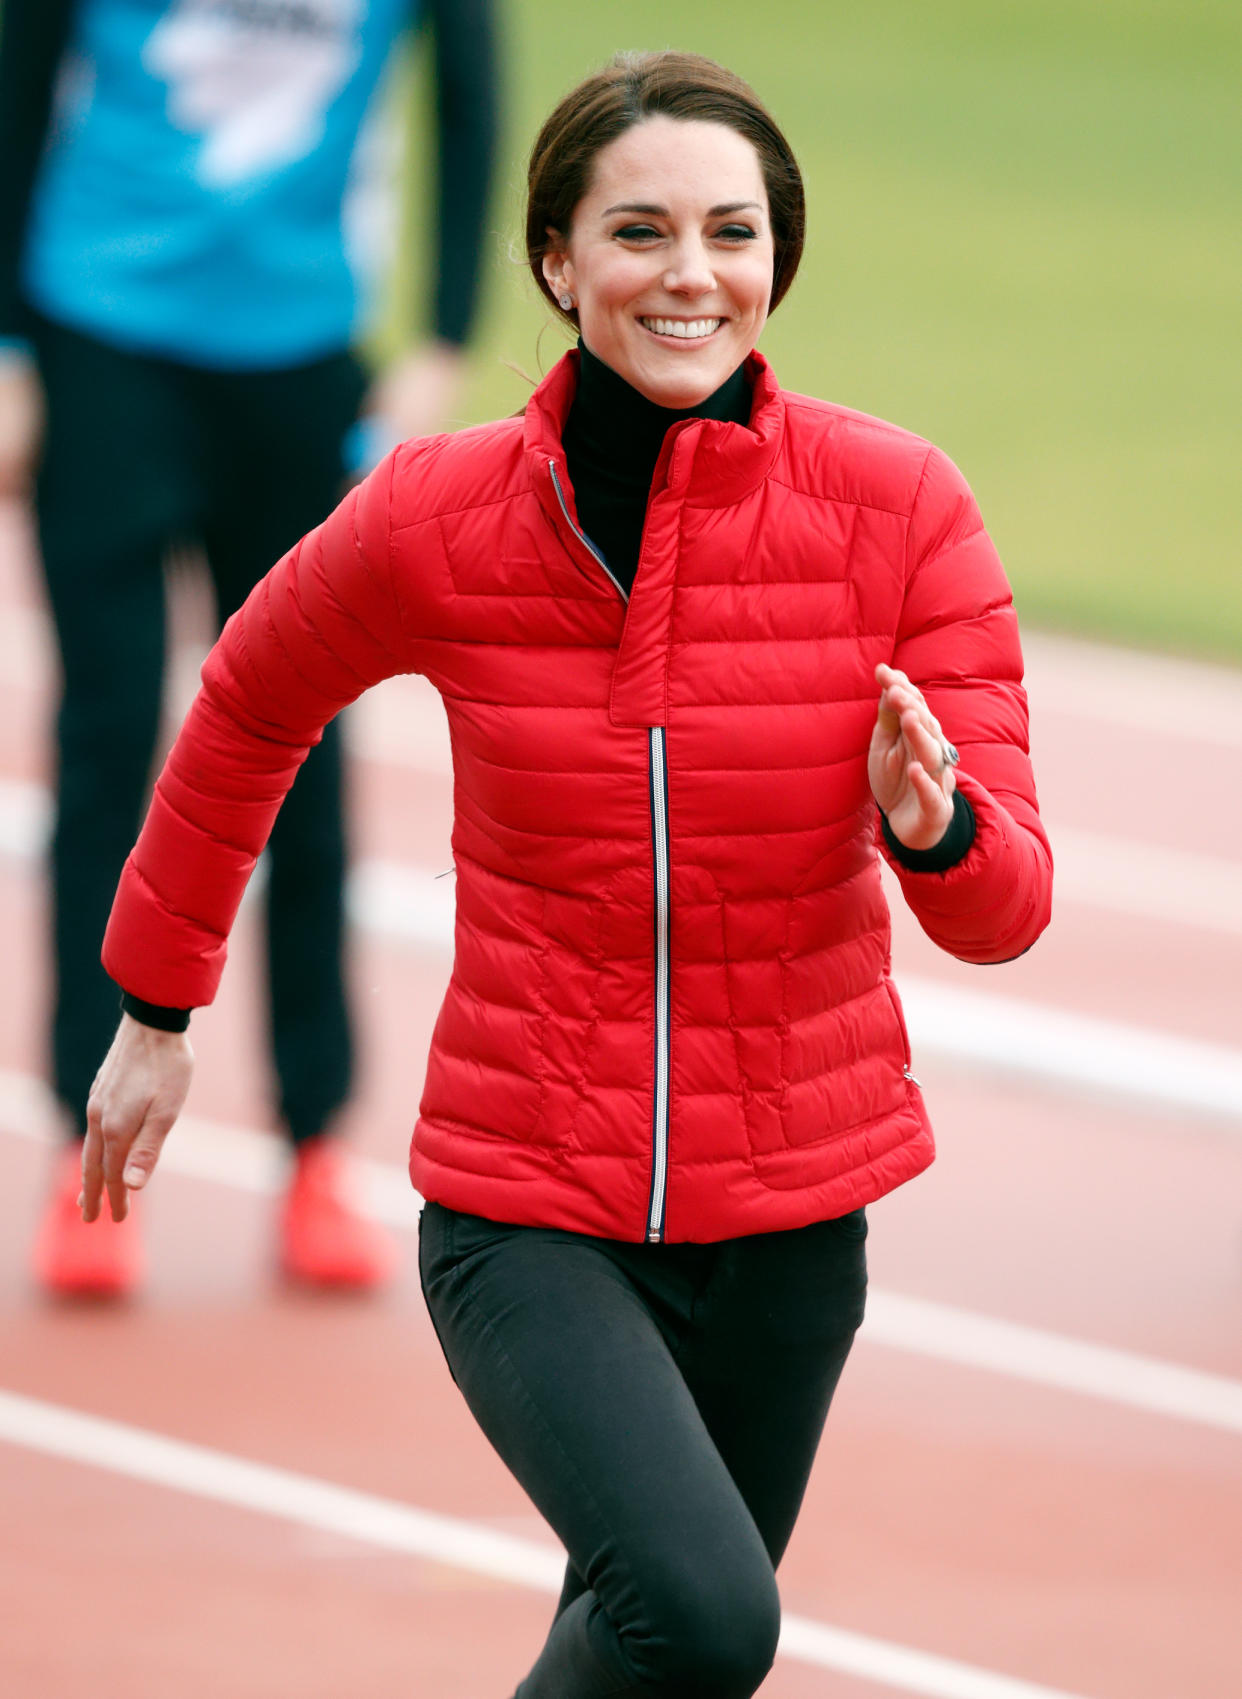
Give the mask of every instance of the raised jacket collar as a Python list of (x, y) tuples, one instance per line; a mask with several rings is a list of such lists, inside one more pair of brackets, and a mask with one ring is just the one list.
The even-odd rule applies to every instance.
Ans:
[[(704, 419), (689, 419), (671, 427), (653, 479), (653, 492), (666, 480), (666, 487), (693, 505), (727, 506), (745, 497), (766, 478), (779, 451), (784, 431), (784, 398), (766, 358), (756, 351), (748, 358), (747, 369), (752, 388), (752, 410), (749, 426)], [(525, 450), (532, 480), (546, 510), (560, 530), (561, 510), (552, 478), (551, 463), (555, 464), (566, 499), (572, 504), (561, 437), (577, 383), (579, 355), (572, 349), (555, 365), (530, 398), (525, 409), (524, 430)]]
[(749, 425), (695, 418), (676, 423), (668, 431), (653, 475), (642, 551), (629, 600), (581, 531), (566, 468), (561, 435), (577, 382), (578, 354), (572, 350), (556, 365), (534, 393), (525, 411), (525, 447), (530, 475), (540, 503), (568, 553), (600, 595), (625, 604), (610, 697), (610, 717), (614, 726), (657, 727), (667, 724), (667, 669), (677, 565), (678, 510), (684, 505), (723, 508), (743, 500), (765, 479), (781, 447), (785, 420), (784, 397), (766, 360), (754, 353), (747, 364), (753, 403)]

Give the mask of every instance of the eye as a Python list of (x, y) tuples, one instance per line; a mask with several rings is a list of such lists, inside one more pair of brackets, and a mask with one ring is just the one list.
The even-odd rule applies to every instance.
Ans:
[(756, 239), (758, 232), (752, 227), (742, 224), (733, 223), (722, 227), (716, 232), (716, 239), (731, 242), (741, 242)]
[(646, 224), (632, 224), (623, 227), (614, 232), (614, 239), (639, 242), (658, 239), (660, 234), (653, 226)]

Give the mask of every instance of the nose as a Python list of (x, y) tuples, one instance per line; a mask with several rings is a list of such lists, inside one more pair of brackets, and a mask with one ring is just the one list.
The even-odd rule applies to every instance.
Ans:
[(662, 280), (663, 286), (669, 293), (692, 298), (708, 293), (715, 287), (715, 278), (709, 255), (700, 240), (688, 240), (678, 245)]

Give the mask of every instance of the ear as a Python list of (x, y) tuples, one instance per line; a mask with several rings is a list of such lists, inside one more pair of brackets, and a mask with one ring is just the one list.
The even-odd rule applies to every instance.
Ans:
[(550, 245), (541, 260), (543, 276), (554, 296), (564, 293), (575, 293), (574, 269), (560, 232), (549, 227), (547, 231)]

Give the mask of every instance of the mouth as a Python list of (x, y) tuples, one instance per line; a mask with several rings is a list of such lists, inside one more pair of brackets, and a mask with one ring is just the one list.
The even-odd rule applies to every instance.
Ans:
[(649, 316), (642, 316), (638, 322), (653, 335), (672, 340), (699, 343), (709, 339), (725, 321), (718, 317), (707, 317), (689, 320)]

